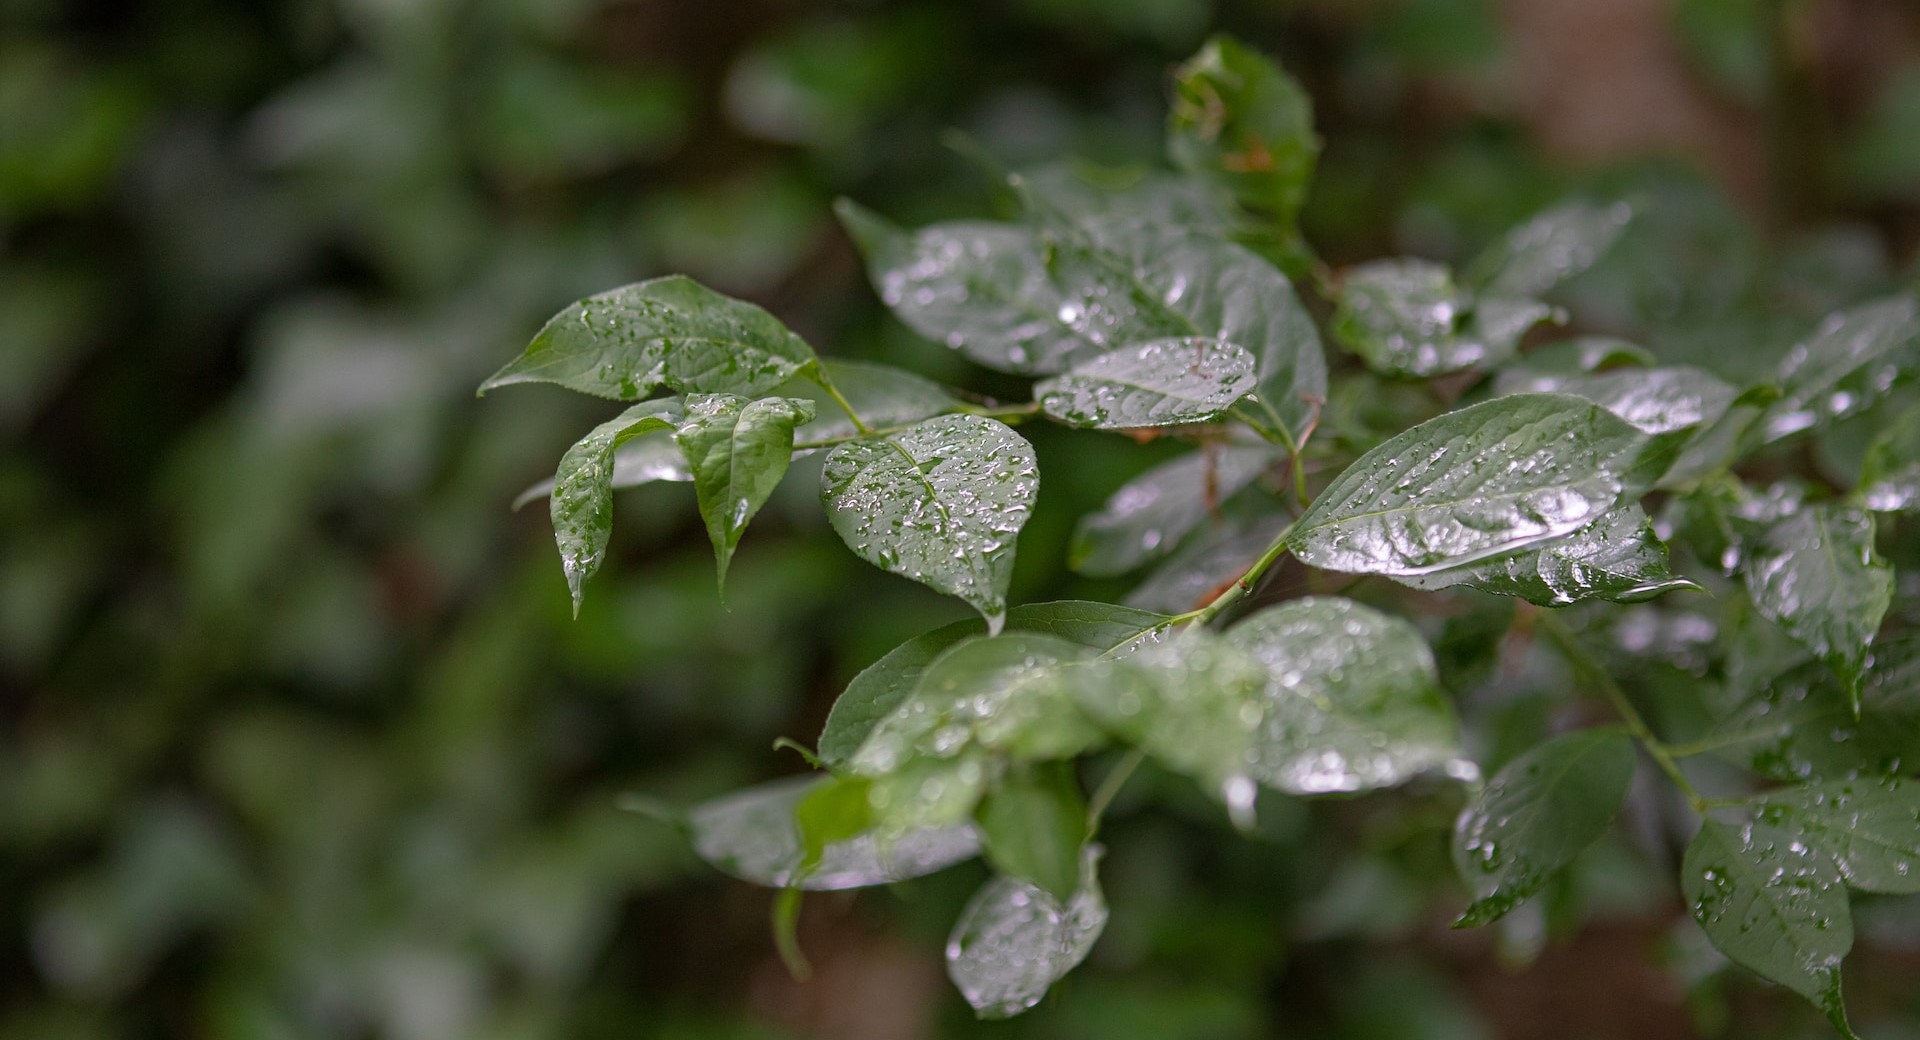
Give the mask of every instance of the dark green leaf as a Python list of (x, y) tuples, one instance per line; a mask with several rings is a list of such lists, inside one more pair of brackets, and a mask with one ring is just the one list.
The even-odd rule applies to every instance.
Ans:
[(583, 393), (623, 400), (641, 399), (663, 385), (683, 393), (731, 393), (754, 398), (817, 363), (810, 346), (760, 307), (719, 294), (683, 276), (669, 276), (629, 285), (576, 302), (550, 320), (521, 355), (482, 384), (481, 391), (515, 383), (540, 382), (557, 384)]
[(1156, 340), (1125, 347), (1075, 364), (1063, 374), (1037, 383), (1033, 392), (1047, 415), (1070, 425), (1103, 429), (1122, 429), (1173, 425), (1211, 420), (1253, 390), (1256, 381), (1254, 356), (1235, 344), (1198, 337)]
[(1106, 925), (1107, 909), (1096, 875), (1099, 848), (1088, 845), (1082, 854), (1079, 889), (1065, 904), (1032, 883), (998, 876), (979, 889), (963, 910), (948, 941), (946, 954), (949, 977), (982, 1018), (1007, 1018), (1037, 1005), (1050, 986), (1084, 960)]
[(1655, 356), (1644, 348), (1626, 341), (1607, 337), (1577, 337), (1533, 349), (1499, 371), (1495, 378), (1494, 391), (1497, 395), (1524, 393), (1555, 392), (1568, 378), (1604, 371), (1652, 366), (1657, 363)]
[(1626, 800), (1637, 760), (1632, 740), (1623, 730), (1606, 727), (1567, 733), (1540, 744), (1502, 768), (1464, 810), (1456, 823), (1452, 848), (1454, 863), (1475, 896), (1457, 926), (1477, 926), (1492, 922), (1529, 897), (1603, 834)]
[(1767, 526), (1753, 542), (1745, 563), (1744, 580), (1756, 608), (1833, 668), (1856, 700), (1871, 642), (1892, 600), (1893, 570), (1875, 551), (1873, 514), (1844, 505), (1807, 506)]
[(1010, 774), (981, 801), (976, 817), (985, 857), (998, 873), (1036, 886), (1063, 904), (1070, 902), (1079, 886), (1083, 846), (1088, 836), (1087, 807), (1069, 763), (1057, 762)]
[(1477, 298), (1457, 286), (1445, 266), (1417, 260), (1388, 260), (1365, 264), (1348, 271), (1341, 282), (1331, 327), (1335, 337), (1373, 370), (1387, 376), (1424, 378), (1501, 364), (1516, 354), (1521, 340), (1532, 327), (1554, 316), (1553, 308), (1534, 300), (1491, 296)]
[(1493, 594), (1515, 596), (1540, 606), (1562, 606), (1591, 599), (1635, 602), (1677, 589), (1699, 589), (1696, 583), (1670, 573), (1666, 547), (1655, 534), (1650, 521), (1638, 504), (1613, 509), (1583, 529), (1532, 549), (1468, 565), (1420, 575), (1396, 576), (1407, 585), (1432, 591), (1462, 585)]
[(1254, 737), (1248, 770), (1257, 781), (1292, 794), (1352, 792), (1394, 785), (1431, 769), (1463, 770), (1457, 721), (1440, 688), (1432, 654), (1413, 625), (1343, 598), (1310, 597), (1260, 611), (1228, 630), (1225, 642), (1244, 651), (1265, 667), (1262, 722)]
[(833, 779), (823, 776), (789, 778), (740, 791), (695, 807), (687, 816), (695, 850), (708, 863), (733, 876), (761, 885), (819, 890), (840, 889), (889, 883), (934, 872), (978, 854), (978, 838), (971, 824), (923, 830), (880, 844), (869, 834), (823, 842), (818, 863), (810, 870), (801, 869), (805, 855), (795, 813), (800, 803)]
[(1671, 434), (1710, 424), (1724, 414), (1737, 394), (1735, 389), (1714, 375), (1698, 368), (1678, 366), (1653, 368), (1632, 368), (1596, 374), (1566, 376), (1562, 378), (1537, 377), (1528, 383), (1535, 391), (1564, 393), (1591, 400), (1650, 435)]
[(1129, 606), (1175, 614), (1203, 607), (1243, 573), (1257, 560), (1285, 526), (1285, 516), (1273, 515), (1262, 518), (1230, 517), (1224, 525), (1202, 529), (1124, 598)]
[(1093, 577), (1122, 574), (1174, 548), (1187, 534), (1218, 509), (1219, 504), (1244, 487), (1275, 461), (1274, 450), (1266, 446), (1210, 445), (1155, 467), (1116, 491), (1098, 511), (1083, 517), (1076, 529), (1068, 558), (1072, 568)]
[(642, 403), (628, 409), (617, 418), (598, 426), (564, 453), (557, 470), (549, 509), (575, 615), (581, 607), (584, 582), (600, 569), (611, 533), (613, 457), (621, 443), (650, 431), (673, 429), (682, 417), (682, 403), (672, 399)]
[(1777, 380), (1783, 395), (1767, 409), (1755, 433), (1763, 444), (1861, 412), (1896, 386), (1911, 381), (1920, 362), (1920, 297), (1902, 294), (1829, 315), (1810, 339), (1794, 347), (1782, 362)]
[(1763, 682), (1708, 733), (1705, 741), (1725, 756), (1768, 778), (1786, 782), (1880, 776), (1909, 772), (1920, 757), (1920, 640), (1910, 636), (1887, 640), (1875, 647), (1857, 718), (1846, 691), (1823, 662), (1814, 662)]
[(853, 551), (868, 562), (962, 599), (982, 613), (990, 631), (998, 631), (1005, 615), (1005, 591), (1011, 576), (1017, 535), (1030, 514), (1039, 481), (1034, 449), (1003, 423), (977, 416), (956, 415), (933, 418), (882, 439), (856, 441), (838, 446), (825, 462), (821, 495), (834, 529)]
[(1869, 447), (1864, 460), (1859, 486), (1854, 495), (1867, 509), (1878, 512), (1906, 511), (1920, 506), (1920, 407), (1906, 411), (1880, 432)]
[(1874, 779), (1832, 780), (1774, 792), (1755, 799), (1755, 820), (1780, 831), (1830, 857), (1848, 886), (1861, 891), (1888, 894), (1920, 894), (1920, 783), (1892, 776)]
[(1541, 295), (1563, 281), (1587, 270), (1611, 249), (1633, 217), (1632, 207), (1620, 201), (1606, 206), (1583, 202), (1571, 202), (1551, 208), (1512, 230), (1469, 266), (1469, 281), (1481, 291), (1492, 295), (1530, 297)]
[(733, 553), (747, 525), (783, 477), (791, 460), (794, 429), (814, 418), (812, 402), (785, 398), (766, 398), (750, 401), (729, 395), (694, 395), (687, 399), (686, 416), (674, 435), (692, 471), (699, 508), (715, 551), (719, 581), (722, 585)]
[(1515, 551), (1579, 531), (1614, 507), (1636, 475), (1646, 438), (1626, 422), (1587, 401), (1563, 395), (1541, 394), (1500, 398), (1440, 416), (1388, 440), (1356, 461), (1317, 498), (1294, 527), (1289, 543), (1301, 561), (1330, 570), (1405, 575), (1428, 573)]

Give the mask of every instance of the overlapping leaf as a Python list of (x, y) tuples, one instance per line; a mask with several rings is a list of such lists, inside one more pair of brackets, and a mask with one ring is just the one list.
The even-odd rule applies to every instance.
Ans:
[(1874, 547), (1875, 525), (1873, 515), (1853, 507), (1826, 504), (1805, 507), (1765, 527), (1749, 550), (1742, 576), (1757, 609), (1835, 669), (1857, 703), (1858, 693), (1871, 642), (1892, 601), (1893, 572)]
[(851, 888), (889, 883), (930, 873), (977, 855), (979, 844), (975, 828), (969, 823), (911, 832), (881, 843), (868, 833), (825, 844), (809, 867), (802, 868), (806, 855), (795, 813), (800, 803), (834, 780), (820, 776), (781, 780), (740, 791), (703, 804), (690, 811), (687, 822), (697, 854), (727, 874), (761, 885), (822, 890)]
[(1069, 425), (1102, 429), (1122, 429), (1174, 425), (1211, 420), (1252, 391), (1256, 381), (1254, 357), (1236, 344), (1200, 337), (1154, 340), (1126, 347), (1075, 364), (1061, 375), (1037, 383), (1033, 393), (1047, 415)]
[(1606, 371), (1649, 367), (1658, 363), (1653, 354), (1644, 348), (1626, 341), (1608, 337), (1577, 337), (1541, 346), (1526, 353), (1510, 364), (1502, 367), (1495, 377), (1494, 390), (1496, 394), (1555, 392), (1567, 380), (1578, 376)]
[(1783, 395), (1768, 408), (1758, 425), (1756, 437), (1765, 444), (1863, 411), (1894, 387), (1911, 381), (1920, 367), (1920, 299), (1910, 294), (1901, 294), (1831, 314), (1809, 339), (1793, 348), (1782, 362), (1777, 380)]
[(1362, 265), (1346, 272), (1340, 287), (1332, 330), (1337, 339), (1375, 371), (1387, 376), (1424, 378), (1500, 364), (1516, 355), (1521, 340), (1530, 329), (1553, 316), (1553, 308), (1536, 300), (1514, 297), (1476, 296), (1456, 285), (1445, 266), (1417, 260), (1386, 260)]
[(949, 977), (982, 1018), (1006, 1018), (1037, 1005), (1050, 986), (1084, 960), (1104, 928), (1108, 911), (1095, 873), (1100, 850), (1089, 845), (1083, 853), (1080, 884), (1072, 899), (1062, 902), (1032, 883), (998, 876), (978, 891), (965, 907), (949, 938), (946, 953)]
[(1010, 773), (982, 801), (975, 816), (986, 860), (1001, 875), (1033, 884), (1065, 905), (1072, 900), (1080, 884), (1083, 850), (1088, 834), (1088, 810), (1069, 762), (1053, 762)]
[(1872, 666), (1861, 694), (1858, 717), (1847, 692), (1824, 662), (1812, 662), (1765, 681), (1709, 730), (1706, 740), (1724, 756), (1768, 778), (1787, 782), (1884, 776), (1909, 771), (1920, 758), (1920, 642), (1908, 636), (1874, 646)]
[(617, 418), (598, 426), (565, 452), (557, 469), (549, 508), (557, 544), (576, 615), (583, 599), (584, 584), (601, 566), (611, 534), (614, 453), (623, 442), (652, 431), (674, 430), (684, 413), (681, 402), (671, 399), (644, 403), (628, 409)]
[(1099, 510), (1084, 517), (1077, 526), (1069, 556), (1069, 564), (1080, 573), (1097, 576), (1121, 574), (1171, 550), (1225, 500), (1250, 482), (1276, 460), (1273, 448), (1232, 444), (1208, 446), (1155, 467), (1116, 491)]
[(1880, 432), (1867, 450), (1856, 496), (1867, 509), (1877, 512), (1907, 511), (1920, 506), (1920, 407), (1906, 411)]
[(784, 475), (791, 460), (795, 429), (814, 418), (814, 405), (809, 401), (774, 397), (750, 401), (729, 395), (693, 395), (687, 399), (685, 415), (674, 436), (692, 471), (699, 508), (715, 551), (719, 581), (723, 586), (731, 557), (749, 521), (760, 509)]
[(1395, 577), (1406, 584), (1430, 591), (1464, 585), (1491, 594), (1515, 596), (1540, 606), (1563, 606), (1591, 599), (1631, 603), (1677, 589), (1699, 589), (1698, 584), (1670, 572), (1667, 549), (1654, 532), (1650, 521), (1638, 504), (1615, 508), (1575, 533), (1518, 553), (1431, 573)]
[(1587, 270), (1612, 248), (1633, 218), (1633, 207), (1623, 202), (1602, 205), (1576, 200), (1551, 208), (1512, 230), (1468, 266), (1468, 281), (1485, 293), (1501, 296), (1536, 297), (1563, 281)]

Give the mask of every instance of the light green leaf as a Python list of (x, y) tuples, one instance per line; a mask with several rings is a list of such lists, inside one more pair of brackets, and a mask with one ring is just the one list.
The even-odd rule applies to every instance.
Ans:
[(1844, 1035), (1852, 1037), (1842, 1001), (1840, 963), (1854, 941), (1850, 912), (1841, 876), (1832, 861), (1788, 832), (1752, 821), (1730, 824), (1708, 817), (1686, 851), (1681, 870), (1683, 893), (1693, 916), (1716, 948), (1740, 965), (1797, 992), (1817, 1005)]
[(1754, 817), (1760, 824), (1791, 835), (1833, 859), (1841, 877), (1853, 890), (1894, 895), (1920, 893), (1920, 783), (1892, 776), (1874, 779), (1832, 780), (1774, 792), (1756, 798)]
[(1654, 366), (1657, 362), (1655, 356), (1644, 348), (1623, 340), (1596, 336), (1578, 337), (1541, 346), (1524, 354), (1495, 374), (1494, 393), (1501, 396), (1518, 393), (1556, 392), (1568, 378), (1597, 372)]
[(1619, 728), (1603, 727), (1563, 734), (1534, 747), (1501, 769), (1460, 815), (1455, 827), (1452, 846), (1454, 863), (1475, 897), (1455, 927), (1481, 926), (1495, 920), (1532, 895), (1603, 834), (1626, 800), (1637, 760), (1632, 739)]
[(1103, 429), (1125, 429), (1201, 422), (1214, 418), (1255, 389), (1255, 358), (1236, 344), (1194, 337), (1156, 340), (1128, 346), (1076, 364), (1063, 374), (1036, 384), (1034, 394), (1047, 415), (1070, 425)]
[(1920, 408), (1913, 408), (1904, 412), (1878, 434), (1867, 450), (1860, 481), (1854, 495), (1867, 509), (1877, 512), (1907, 511), (1920, 506)]
[(1760, 444), (1771, 442), (1863, 411), (1894, 387), (1911, 381), (1920, 362), (1920, 298), (1905, 293), (1831, 314), (1808, 340), (1794, 347), (1782, 361), (1777, 381), (1783, 395), (1765, 411), (1755, 433)]
[(1413, 625), (1343, 598), (1309, 597), (1257, 612), (1228, 631), (1225, 640), (1264, 666), (1263, 719), (1256, 734), (1248, 771), (1257, 781), (1291, 794), (1354, 792), (1395, 785), (1431, 769), (1463, 772), (1457, 720), (1439, 687), (1433, 655)]
[(823, 471), (822, 498), (833, 528), (858, 556), (877, 566), (961, 599), (983, 613), (990, 632), (997, 632), (1005, 615), (1005, 592), (1011, 576), (1017, 535), (1029, 516), (1038, 486), (1037, 462), (1032, 447), (1004, 424), (979, 416), (953, 415), (934, 418), (884, 438), (843, 443), (827, 458)]
[(1348, 572), (1418, 575), (1509, 553), (1576, 532), (1612, 509), (1641, 472), (1645, 436), (1621, 419), (1585, 400), (1564, 395), (1538, 394), (1499, 398), (1434, 418), (1386, 441), (1349, 466), (1314, 502), (1294, 526), (1289, 542), (1298, 558), (1313, 566)]
[(790, 463), (795, 428), (814, 418), (812, 402), (785, 398), (766, 398), (750, 401), (729, 395), (694, 395), (687, 399), (686, 416), (674, 434), (693, 474), (698, 505), (715, 551), (719, 581), (722, 586), (733, 553), (747, 525), (782, 479)]
[(1469, 266), (1469, 282), (1482, 292), (1502, 296), (1535, 297), (1591, 267), (1612, 248), (1633, 218), (1633, 208), (1623, 201), (1605, 205), (1576, 201), (1553, 207), (1508, 232), (1504, 239), (1490, 247)]
[(1167, 553), (1225, 501), (1276, 461), (1275, 451), (1268, 446), (1210, 445), (1152, 468), (1111, 495), (1101, 509), (1082, 518), (1075, 530), (1068, 563), (1078, 572), (1096, 577), (1122, 574), (1155, 557)]
[(1655, 534), (1649, 519), (1637, 504), (1612, 509), (1586, 527), (1564, 537), (1518, 553), (1431, 573), (1395, 577), (1407, 585), (1431, 591), (1463, 585), (1493, 594), (1515, 596), (1540, 606), (1563, 606), (1591, 599), (1633, 603), (1676, 589), (1699, 589), (1698, 584), (1670, 572), (1666, 547)]
[[(841, 766), (853, 756), (877, 723), (913, 692), (928, 665), (942, 652), (966, 638), (985, 634), (985, 624), (972, 618), (929, 632), (901, 644), (856, 676), (834, 704), (818, 742), (818, 755), (830, 765)], [(1009, 632), (1033, 632), (1046, 634), (1107, 653), (1139, 641), (1153, 641), (1166, 634), (1169, 616), (1128, 607), (1085, 601), (1061, 601), (1015, 606), (1009, 611), (1006, 624)]]
[(1375, 371), (1391, 377), (1424, 378), (1501, 364), (1516, 355), (1521, 340), (1532, 327), (1554, 316), (1553, 308), (1536, 300), (1490, 296), (1477, 298), (1456, 285), (1447, 267), (1411, 259), (1378, 261), (1350, 269), (1341, 281), (1331, 328), (1336, 338)]
[(971, 817), (992, 780), (995, 764), (979, 751), (971, 748), (952, 758), (921, 757), (910, 760), (889, 773), (871, 778), (870, 801), (875, 821), (874, 836), (883, 846), (912, 834), (964, 824)]
[(637, 283), (575, 302), (550, 320), (521, 355), (482, 384), (481, 392), (514, 383), (540, 382), (557, 384), (583, 393), (623, 400), (643, 398), (662, 385), (683, 393), (731, 393), (754, 398), (817, 363), (812, 349), (778, 320), (757, 306), (719, 294), (680, 275)]
[(611, 532), (613, 459), (616, 449), (624, 442), (649, 431), (673, 429), (682, 418), (682, 403), (674, 398), (635, 405), (615, 419), (598, 426), (565, 452), (556, 471), (549, 510), (576, 617), (579, 611), (585, 582), (601, 567)]
[(810, 870), (801, 869), (805, 854), (795, 812), (801, 802), (834, 780), (824, 775), (786, 779), (746, 789), (702, 804), (690, 811), (687, 822), (696, 852), (709, 863), (732, 876), (765, 886), (828, 890), (885, 884), (931, 873), (978, 854), (978, 837), (971, 823), (918, 831), (881, 844), (871, 834), (823, 842), (817, 864)]
[(794, 804), (793, 821), (800, 837), (801, 855), (799, 873), (802, 878), (821, 867), (828, 847), (857, 839), (872, 827), (871, 782), (864, 778), (835, 776), (813, 786)]
[(1743, 571), (1744, 582), (1757, 610), (1830, 665), (1848, 689), (1857, 712), (1860, 686), (1871, 642), (1892, 601), (1893, 570), (1874, 550), (1874, 515), (1853, 507), (1826, 504), (1804, 507), (1765, 527), (1750, 546)]
[(1007, 1018), (1036, 1006), (1051, 985), (1084, 960), (1106, 925), (1107, 909), (1096, 875), (1099, 849), (1089, 845), (1082, 853), (1079, 890), (1064, 903), (1032, 883), (998, 876), (978, 891), (963, 910), (948, 941), (946, 956), (950, 979), (982, 1018)]
[(982, 801), (975, 815), (986, 859), (999, 874), (1033, 884), (1065, 905), (1071, 901), (1079, 885), (1083, 847), (1088, 836), (1088, 810), (1070, 763), (1054, 762), (1010, 773)]
[[(907, 371), (885, 365), (857, 361), (825, 360), (821, 367), (839, 392), (870, 427), (880, 428), (904, 425), (957, 409), (961, 403), (936, 383)], [(803, 399), (814, 402), (816, 418), (795, 430), (796, 444), (850, 438), (858, 432), (851, 419), (816, 380), (802, 377), (777, 387), (769, 396)]]

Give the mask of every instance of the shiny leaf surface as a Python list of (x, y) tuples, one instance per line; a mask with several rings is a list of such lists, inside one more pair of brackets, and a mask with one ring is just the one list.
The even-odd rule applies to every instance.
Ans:
[(889, 883), (931, 873), (978, 854), (978, 837), (971, 823), (919, 831), (882, 843), (869, 834), (825, 843), (812, 869), (801, 868), (805, 855), (795, 813), (798, 804), (834, 781), (827, 776), (787, 778), (743, 790), (696, 806), (687, 816), (695, 851), (710, 864), (731, 875), (760, 885), (818, 890), (843, 889)]
[(684, 413), (678, 399), (642, 403), (626, 410), (619, 417), (598, 426), (564, 453), (555, 475), (549, 510), (557, 544), (576, 616), (583, 600), (584, 584), (601, 566), (611, 534), (614, 454), (621, 443), (652, 431), (674, 430)]
[(1892, 601), (1893, 571), (1874, 548), (1875, 526), (1872, 514), (1847, 506), (1822, 505), (1805, 507), (1767, 526), (1755, 540), (1746, 558), (1743, 579), (1757, 609), (1834, 669), (1858, 704), (1858, 693), (1871, 643)]
[(1272, 448), (1238, 445), (1205, 445), (1199, 450), (1154, 467), (1117, 490), (1098, 511), (1084, 516), (1076, 528), (1068, 563), (1083, 575), (1106, 576), (1121, 574), (1173, 549), (1185, 536), (1217, 510), (1220, 503), (1251, 482), (1277, 459)]
[(1637, 504), (1613, 509), (1583, 529), (1535, 548), (1456, 568), (1396, 578), (1408, 585), (1431, 591), (1464, 585), (1488, 593), (1518, 597), (1536, 605), (1557, 607), (1592, 599), (1634, 603), (1676, 589), (1699, 589), (1698, 584), (1670, 572), (1666, 547), (1653, 531), (1651, 521)]
[(1809, 338), (1791, 349), (1781, 364), (1776, 381), (1783, 395), (1765, 411), (1755, 435), (1764, 444), (1856, 414), (1875, 402), (1895, 386), (1911, 381), (1920, 367), (1920, 297), (1902, 294), (1831, 314)]
[(1478, 298), (1458, 287), (1445, 266), (1417, 260), (1388, 260), (1361, 265), (1347, 272), (1340, 286), (1332, 326), (1334, 336), (1375, 371), (1387, 376), (1424, 378), (1497, 365), (1513, 357), (1528, 330), (1553, 316), (1553, 308), (1534, 300), (1490, 296)]
[(719, 580), (722, 586), (734, 551), (749, 521), (760, 509), (784, 475), (791, 460), (794, 430), (814, 417), (814, 405), (809, 401), (775, 397), (749, 401), (729, 395), (693, 395), (686, 400), (686, 415), (674, 434), (692, 472), (699, 508), (715, 552)]
[(998, 876), (979, 889), (963, 910), (948, 941), (946, 956), (949, 976), (981, 1018), (1007, 1018), (1036, 1006), (1051, 985), (1084, 960), (1106, 925), (1107, 909), (1095, 872), (1100, 850), (1090, 846), (1082, 854), (1079, 889), (1064, 903), (1032, 883)]
[(1153, 340), (1119, 349), (1077, 364), (1063, 374), (1037, 383), (1033, 391), (1045, 414), (1068, 425), (1104, 429), (1126, 429), (1200, 422), (1212, 419), (1253, 390), (1256, 378), (1254, 357), (1238, 345), (1205, 338)]

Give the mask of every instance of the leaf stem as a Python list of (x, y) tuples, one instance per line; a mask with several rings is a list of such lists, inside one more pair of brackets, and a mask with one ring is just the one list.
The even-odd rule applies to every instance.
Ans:
[(1252, 591), (1253, 587), (1267, 571), (1288, 552), (1287, 540), (1295, 525), (1290, 523), (1278, 533), (1259, 559), (1244, 573), (1211, 602), (1199, 609), (1176, 617), (1175, 622), (1191, 621), (1203, 627), (1228, 607)]
[(857, 413), (849, 402), (842, 394), (827, 373), (823, 365), (816, 365), (813, 380), (818, 383), (832, 400), (844, 411), (859, 432), (864, 435), (870, 435), (875, 431)]
[[(861, 426), (857, 433), (796, 443), (792, 446), (795, 451), (820, 449), (875, 436), (884, 436), (904, 431), (924, 420), (879, 427)], [(1038, 405), (1031, 404), (992, 407), (962, 406), (939, 414), (965, 414), (1015, 422), (1037, 413)]]
[(1087, 835), (1089, 839), (1096, 835), (1105, 812), (1119, 792), (1145, 759), (1145, 752), (1136, 748), (1131, 751), (1105, 775), (1089, 801), (1087, 815)]

